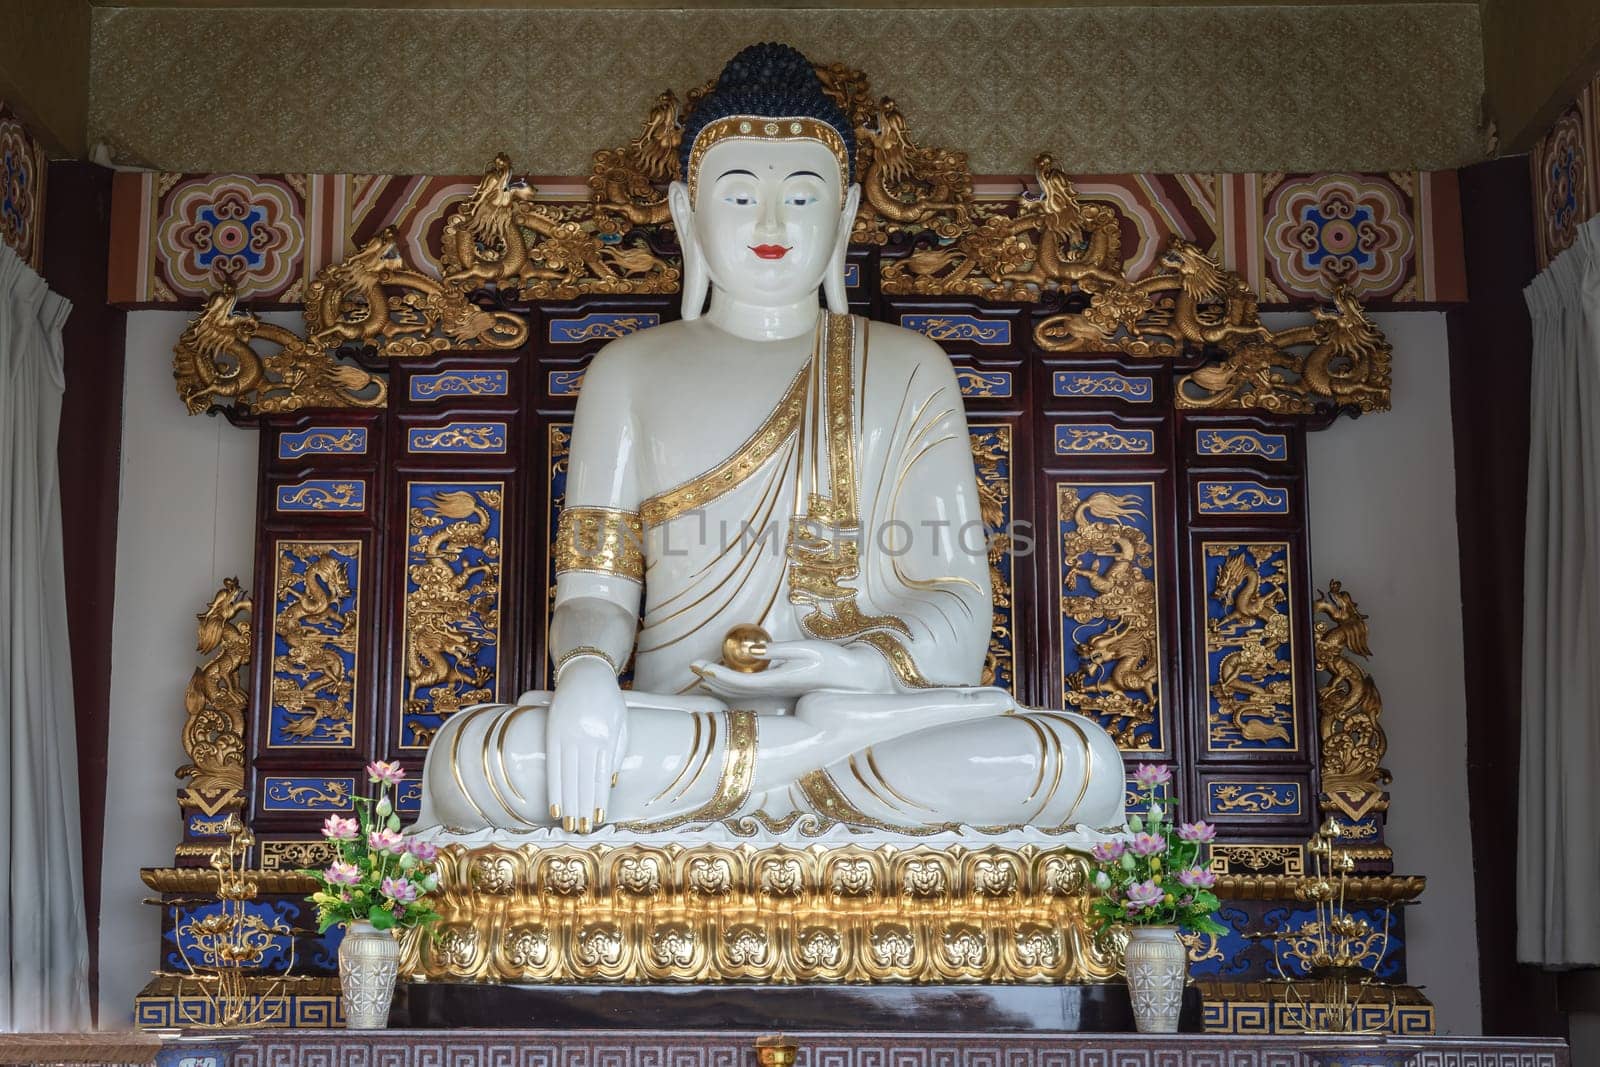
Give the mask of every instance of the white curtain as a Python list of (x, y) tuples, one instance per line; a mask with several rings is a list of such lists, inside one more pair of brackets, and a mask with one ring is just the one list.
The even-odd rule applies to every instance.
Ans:
[(57, 440), (64, 386), (61, 328), (70, 307), (8, 247), (0, 243), (0, 764), (5, 776), (0, 783), (0, 961), (0, 1031), (79, 1030), (90, 1025), (74, 715), (67, 630)]
[(1556, 968), (1600, 965), (1600, 217), (1583, 227), (1576, 242), (1526, 289), (1533, 327), (1529, 476), (1526, 529), (1518, 869), (1518, 954), (1521, 961)]

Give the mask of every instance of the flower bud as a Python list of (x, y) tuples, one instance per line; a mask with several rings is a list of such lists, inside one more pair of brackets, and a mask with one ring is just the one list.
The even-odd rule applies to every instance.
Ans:
[(398, 865), (403, 870), (409, 870), (417, 865), (417, 857), (409, 851), (403, 853), (399, 856)]
[(386, 791), (380, 798), (376, 806), (376, 814), (381, 818), (387, 818), (393, 811), (393, 807)]
[(397, 833), (401, 828), (401, 821), (398, 815), (394, 814), (389, 814), (387, 821), (387, 827), (389, 831)]
[(1097, 871), (1094, 876), (1094, 885), (1096, 889), (1103, 892), (1110, 888), (1111, 882), (1109, 876), (1103, 871)]

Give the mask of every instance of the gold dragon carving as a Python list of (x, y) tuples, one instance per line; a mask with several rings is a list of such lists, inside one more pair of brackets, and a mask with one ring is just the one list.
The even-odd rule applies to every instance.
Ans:
[(1317, 695), (1323, 789), (1376, 794), (1390, 781), (1390, 774), (1381, 765), (1388, 744), (1381, 722), (1382, 700), (1375, 682), (1357, 659), (1371, 657), (1366, 618), (1339, 580), (1331, 580), (1326, 591), (1317, 595), (1314, 607), (1314, 653), (1317, 670), (1326, 674), (1326, 681), (1319, 685)]
[(1223, 559), (1211, 583), (1210, 594), (1220, 613), (1206, 619), (1205, 644), (1208, 656), (1221, 653), (1210, 673), (1209, 686), (1213, 706), (1209, 716), (1210, 747), (1214, 750), (1239, 750), (1294, 745), (1291, 622), (1289, 611), (1290, 579), (1285, 547), (1282, 542), (1259, 544), (1209, 544), (1204, 547), (1207, 557)]
[[(1062, 525), (1063, 592), (1060, 612), (1087, 635), (1073, 638), (1079, 668), (1064, 679), (1064, 697), (1068, 706), (1099, 721), (1123, 749), (1152, 749), (1158, 725), (1159, 644), (1153, 544), (1132, 521), (1142, 516), (1140, 499), (1100, 490), (1081, 497), (1077, 486), (1059, 486), (1057, 515)], [(1068, 592), (1085, 584), (1089, 593)]]
[(1014, 609), (1011, 560), (1012, 542), (1009, 519), (1012, 487), (1010, 477), (1002, 468), (1003, 464), (1010, 469), (1012, 440), (1010, 427), (1005, 425), (975, 426), (971, 428), (971, 444), (977, 481), (980, 512), (986, 531), (990, 531), (987, 548), (993, 603), (992, 629), (980, 684), (997, 686), (1011, 690), (1015, 681), (1015, 644), (1012, 623)]
[(251, 601), (236, 578), (227, 578), (206, 608), (198, 616), (198, 651), (211, 658), (194, 671), (184, 693), (186, 720), (180, 737), (189, 762), (177, 769), (176, 776), (189, 782), (189, 788), (198, 793), (226, 793), (244, 790), (244, 730), (248, 696), (243, 674), (251, 659)]
[(415, 721), (414, 716), (449, 716), (463, 706), (494, 700), (493, 669), (478, 659), (486, 646), (495, 646), (499, 636), (500, 543), (489, 535), (492, 512), (499, 513), (504, 496), (499, 486), (437, 492), (409, 509), (408, 572), (411, 587), (406, 594), (406, 745), (430, 743), (434, 730)]
[[(852, 243), (884, 248), (880, 282), (885, 294), (1036, 302), (1051, 294), (1068, 299), (1068, 310), (1046, 316), (1035, 327), (1035, 341), (1048, 352), (1116, 352), (1145, 357), (1205, 356), (1208, 362), (1179, 378), (1176, 400), (1184, 408), (1255, 409), (1290, 414), (1326, 409), (1385, 410), (1390, 396), (1390, 347), (1353, 297), (1342, 289), (1310, 325), (1274, 332), (1260, 323), (1256, 295), (1243, 280), (1182, 235), (1172, 239), (1153, 274), (1129, 277), (1121, 243), (1126, 220), (1116, 204), (1082, 197), (1048, 152), (1035, 158), (1034, 188), (1019, 195), (979, 197), (964, 152), (918, 144), (894, 99), (874, 96), (863, 72), (833, 63), (816, 67), (820, 80), (857, 128), (856, 174), (864, 192), (852, 232)], [(670, 89), (657, 95), (635, 139), (594, 153), (587, 202), (541, 200), (536, 186), (513, 176), (509, 158), (498, 155), (474, 190), (445, 217), (438, 279), (404, 264), (392, 226), (316, 276), (306, 290), (306, 338), (235, 312), (232, 293), (217, 293), (180, 341), (174, 362), (180, 393), (191, 413), (223, 408), (248, 415), (322, 407), (382, 407), (384, 382), (335, 356), (340, 348), (364, 348), (389, 357), (422, 356), (448, 348), (517, 349), (528, 336), (525, 318), (498, 308), (496, 292), (526, 300), (569, 299), (588, 294), (663, 294), (678, 291), (681, 274), (673, 260), (666, 192), (677, 171), (684, 120), (714, 84), (707, 81), (680, 100)], [(281, 350), (262, 356), (251, 345), (259, 339)]]
[(271, 685), (272, 703), (284, 709), (281, 732), (299, 743), (342, 746), (351, 743), (355, 679), (349, 661), (354, 658), (359, 638), (358, 608), (349, 602), (354, 599), (349, 560), (359, 560), (359, 542), (284, 542), (279, 545), (275, 582), (276, 606), (273, 631), (286, 647), (274, 656)]

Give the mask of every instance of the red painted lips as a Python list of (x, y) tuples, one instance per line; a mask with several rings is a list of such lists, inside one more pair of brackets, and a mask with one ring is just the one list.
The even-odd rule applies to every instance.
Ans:
[(785, 256), (790, 249), (784, 246), (769, 244), (749, 246), (751, 251), (760, 258), (768, 260), (777, 260)]

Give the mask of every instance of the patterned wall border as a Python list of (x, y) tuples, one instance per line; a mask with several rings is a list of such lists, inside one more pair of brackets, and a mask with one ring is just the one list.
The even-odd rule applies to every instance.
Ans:
[(1541, 270), (1573, 243), (1579, 226), (1600, 211), (1600, 160), (1596, 160), (1600, 142), (1600, 74), (1595, 75), (1534, 148), (1531, 154), (1535, 240), (1538, 266)]
[[(1270, 304), (1325, 303), (1335, 283), (1345, 283), (1369, 305), (1460, 302), (1466, 298), (1457, 179), (1454, 172), (1407, 171), (1384, 174), (1212, 174), (1071, 176), (1082, 199), (1114, 202), (1129, 221), (1122, 238), (1130, 276), (1151, 271), (1171, 234), (1194, 241), (1243, 277)], [(113, 304), (198, 306), (206, 293), (229, 282), (243, 299), (259, 304), (297, 304), (317, 271), (341, 260), (387, 226), (395, 226), (405, 261), (433, 270), (446, 214), (478, 185), (478, 177), (120, 173), (115, 178), (109, 296)], [(540, 180), (539, 199), (560, 203), (589, 198), (580, 180)], [(1020, 178), (979, 179), (978, 196), (1014, 197)]]
[(13, 112), (0, 99), (0, 240), (13, 249), (36, 271), (42, 269), (44, 211), (47, 170), (44, 149)]

